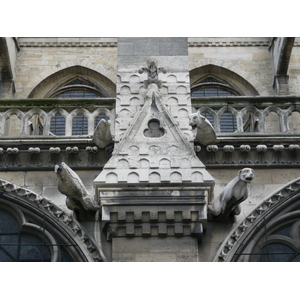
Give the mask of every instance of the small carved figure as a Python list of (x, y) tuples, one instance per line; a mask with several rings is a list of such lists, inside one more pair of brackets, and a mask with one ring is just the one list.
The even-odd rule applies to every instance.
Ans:
[(216, 143), (216, 134), (214, 129), (210, 122), (203, 116), (201, 115), (199, 111), (195, 113), (194, 113), (189, 116), (189, 124), (192, 128), (193, 130), (197, 129), (196, 137), (195, 140), (204, 145), (207, 145)]
[(58, 190), (63, 194), (67, 196), (66, 203), (67, 207), (71, 210), (75, 210), (79, 211), (82, 209), (89, 211), (96, 211), (100, 209), (100, 207), (93, 199), (89, 194), (80, 178), (69, 166), (63, 162), (59, 165), (55, 165), (55, 173), (57, 174), (58, 182)]
[(104, 148), (108, 145), (113, 142), (113, 139), (111, 133), (110, 127), (111, 125), (111, 121), (109, 120), (101, 119), (97, 126), (96, 125), (95, 131), (93, 137), (93, 142), (100, 148)]
[(153, 58), (149, 58), (147, 61), (147, 64), (148, 68), (141, 68), (139, 71), (140, 74), (144, 73), (142, 72), (147, 72), (148, 76), (148, 80), (144, 81), (145, 87), (146, 88), (148, 88), (148, 85), (152, 83), (158, 84), (157, 85), (160, 89), (161, 87), (162, 82), (159, 80), (158, 79), (158, 74), (159, 72), (166, 73), (166, 72), (165, 68), (158, 68), (157, 65), (157, 60)]
[(239, 204), (243, 201), (247, 199), (248, 195), (248, 184), (253, 180), (254, 176), (253, 169), (249, 168), (245, 168), (238, 171), (238, 175), (234, 179), (229, 182), (219, 196), (213, 202), (213, 204), (208, 206), (209, 211), (215, 216), (221, 216), (221, 220), (227, 220), (232, 215), (239, 215), (241, 210)]

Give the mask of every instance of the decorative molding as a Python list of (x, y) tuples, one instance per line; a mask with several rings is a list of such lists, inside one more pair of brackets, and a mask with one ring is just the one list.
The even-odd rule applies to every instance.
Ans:
[(117, 47), (117, 42), (19, 42), (19, 47), (67, 47)]
[(175, 236), (179, 237), (188, 236), (193, 236), (201, 240), (203, 234), (203, 230), (206, 226), (206, 221), (199, 205), (189, 209), (185, 206), (171, 207), (160, 205), (159, 208), (155, 207), (145, 206), (141, 209), (137, 209), (134, 211), (131, 206), (115, 207), (111, 207), (105, 206), (103, 209), (103, 221), (108, 224), (106, 226), (107, 241), (111, 241), (113, 237), (160, 237)]
[(3, 192), (29, 203), (37, 208), (37, 209), (42, 211), (43, 213), (51, 218), (54, 218), (57, 223), (64, 225), (68, 227), (69, 231), (73, 233), (73, 238), (77, 243), (79, 247), (84, 246), (87, 250), (89, 254), (92, 261), (103, 261), (99, 250), (97, 246), (95, 241), (88, 237), (84, 231), (83, 231), (81, 226), (72, 216), (68, 214), (53, 203), (50, 200), (40, 196), (32, 191), (14, 184), (5, 180), (0, 179), (0, 192), (3, 193)]
[(188, 45), (190, 47), (242, 47), (252, 47), (263, 46), (268, 47), (270, 46), (270, 42), (262, 41), (242, 42), (244, 41), (238, 42), (239, 41), (234, 42), (230, 41), (232, 42), (189, 42)]
[[(270, 143), (267, 145), (257, 144), (253, 142), (240, 145), (237, 141), (233, 144), (228, 144), (224, 145), (224, 142), (217, 145), (209, 145), (205, 148), (204, 146), (197, 154), (199, 158), (206, 166), (219, 168), (231, 166), (247, 167), (262, 166), (282, 167), (284, 165), (285, 167), (294, 166), (299, 166), (300, 162), (300, 144), (288, 144), (290, 143), (276, 144)], [(242, 144), (245, 140), (241, 140)]]

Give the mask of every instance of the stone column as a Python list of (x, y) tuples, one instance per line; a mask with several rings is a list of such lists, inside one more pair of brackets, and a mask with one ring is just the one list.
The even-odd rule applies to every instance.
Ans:
[(191, 112), (191, 106), (188, 61), (188, 46), (186, 38), (118, 38), (118, 71), (115, 134), (115, 145), (113, 155), (94, 182), (97, 197), (102, 207), (102, 224), (108, 240), (112, 242), (112, 261), (198, 261), (198, 242), (205, 230), (207, 218), (207, 201), (211, 197), (214, 180), (194, 153), (193, 142), (195, 137), (189, 125), (189, 116)]

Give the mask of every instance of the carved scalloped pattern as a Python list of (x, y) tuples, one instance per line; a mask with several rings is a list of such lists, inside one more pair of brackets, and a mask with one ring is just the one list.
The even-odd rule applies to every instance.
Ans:
[(234, 246), (236, 246), (240, 239), (242, 239), (244, 235), (248, 233), (249, 230), (265, 216), (267, 212), (271, 209), (277, 204), (283, 201), (287, 198), (292, 194), (300, 190), (300, 177), (284, 186), (282, 189), (277, 191), (271, 195), (263, 201), (241, 222), (235, 226), (235, 227), (228, 236), (215, 256), (214, 261), (222, 262), (227, 261), (231, 250)]
[(57, 220), (57, 222), (64, 223), (73, 232), (74, 236), (78, 238), (83, 241), (84, 245), (89, 252), (94, 262), (95, 261), (102, 261), (102, 258), (94, 242), (86, 236), (86, 234), (81, 230), (80, 225), (73, 217), (67, 214), (49, 200), (23, 187), (21, 187), (7, 181), (0, 179), (0, 190), (1, 190), (14, 195), (26, 201), (28, 201), (36, 206), (47, 214), (49, 214)]

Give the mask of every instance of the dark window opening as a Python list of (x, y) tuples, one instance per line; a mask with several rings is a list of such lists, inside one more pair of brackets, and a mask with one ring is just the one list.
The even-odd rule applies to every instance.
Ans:
[(236, 95), (232, 92), (223, 88), (219, 87), (201, 87), (201, 88), (193, 90), (192, 93), (192, 97), (204, 97), (229, 96), (234, 96)]
[(61, 136), (65, 135), (65, 118), (60, 114), (56, 114), (51, 120), (50, 127), (50, 131), (55, 135)]
[(87, 135), (88, 133), (88, 122), (87, 118), (85, 118), (83, 114), (79, 114), (73, 119), (72, 126), (72, 135)]
[(91, 90), (85, 89), (68, 89), (70, 90), (63, 91), (55, 95), (54, 98), (99, 98), (102, 96), (97, 93)]

